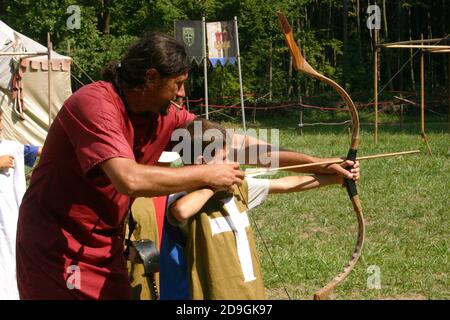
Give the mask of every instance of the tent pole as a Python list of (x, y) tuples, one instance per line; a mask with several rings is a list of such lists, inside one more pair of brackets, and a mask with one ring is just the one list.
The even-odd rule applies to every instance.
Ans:
[(203, 43), (203, 55), (204, 75), (204, 87), (205, 103), (205, 107), (206, 119), (209, 119), (209, 106), (208, 87), (207, 66), (208, 60), (206, 50), (206, 25), (205, 16), (203, 16), (202, 19), (202, 23)]
[(238, 68), (239, 77), (240, 91), (241, 108), (242, 112), (242, 116), (243, 128), (246, 133), (245, 107), (244, 105), (243, 90), (242, 75), (241, 68), (240, 51), (239, 46), (238, 25), (237, 21), (237, 17), (235, 15), (234, 19), (236, 35), (236, 44)]
[(48, 55), (48, 51), (44, 51), (46, 52), (0, 52), (0, 56), (35, 56), (39, 56)]
[(49, 120), (48, 125), (50, 129), (50, 126), (52, 121), (51, 94), (51, 72), (52, 74), (51, 57), (52, 45), (51, 41), (50, 34), (48, 31), (47, 36), (47, 46), (48, 54), (47, 52), (48, 72), (48, 110)]

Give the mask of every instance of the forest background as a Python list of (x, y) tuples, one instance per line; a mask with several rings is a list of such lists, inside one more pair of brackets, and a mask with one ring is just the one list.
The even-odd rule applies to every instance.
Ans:
[[(77, 81), (72, 81), (74, 91), (84, 84), (98, 79), (101, 69), (108, 61), (119, 58), (128, 44), (145, 32), (156, 30), (174, 35), (174, 20), (200, 20), (204, 15), (207, 21), (218, 21), (231, 20), (237, 15), (238, 21), (244, 91), (247, 95), (247, 104), (277, 105), (302, 99), (303, 103), (318, 104), (322, 106), (336, 106), (339, 100), (332, 89), (321, 83), (300, 75), (293, 71), (291, 59), (285, 45), (277, 22), (276, 11), (282, 9), (293, 27), (297, 41), (314, 68), (343, 85), (357, 101), (369, 102), (373, 100), (373, 35), (366, 25), (368, 5), (378, 4), (382, 14), (380, 42), (389, 42), (425, 38), (438, 38), (446, 36), (450, 30), (450, 3), (445, 0), (426, 1), (422, 0), (376, 1), (354, 0), (263, 0), (118, 0), (0, 0), (0, 19), (15, 29), (45, 45), (49, 31), (55, 48), (61, 54), (69, 54), (74, 60), (72, 72)], [(386, 87), (379, 93), (385, 100), (405, 91), (405, 96), (414, 95), (420, 90), (419, 59), (410, 59), (416, 52), (412, 50), (383, 50), (380, 62), (380, 87)], [(426, 54), (426, 84), (427, 106), (447, 114), (447, 104), (450, 60), (446, 54)], [(221, 104), (239, 103), (239, 85), (237, 67), (228, 64), (224, 67), (208, 68), (208, 79), (209, 93), (212, 103)], [(192, 99), (204, 98), (203, 85), (203, 68), (193, 62), (187, 95)], [(67, 9), (72, 5), (78, 6), (81, 20), (79, 28), (68, 28), (68, 20), (73, 12)], [(223, 97), (236, 97), (230, 101)]]

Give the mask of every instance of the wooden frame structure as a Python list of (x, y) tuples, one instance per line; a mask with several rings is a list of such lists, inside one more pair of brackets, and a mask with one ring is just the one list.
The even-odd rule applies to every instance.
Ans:
[(52, 82), (51, 77), (52, 70), (51, 63), (51, 58), (52, 44), (51, 40), (50, 33), (47, 33), (47, 51), (37, 52), (0, 52), (0, 57), (3, 56), (18, 56), (20, 57), (25, 56), (29, 57), (42, 56), (47, 56), (48, 68), (48, 102), (49, 118), (48, 127), (50, 127), (52, 121), (51, 108), (51, 86)]
[[(421, 57), (420, 55), (421, 93), (421, 129), (420, 133), (427, 147), (429, 155), (432, 155), (432, 151), (425, 132), (425, 116), (424, 112), (425, 108), (425, 95), (424, 91), (425, 85), (425, 77), (424, 73), (425, 67), (424, 56), (425, 52), (432, 53), (450, 53), (450, 45), (440, 45), (439, 43), (444, 41), (450, 39), (448, 35), (446, 37), (435, 39), (423, 39), (423, 35), (421, 40), (414, 40), (390, 43), (380, 44), (376, 43), (374, 54), (374, 73), (375, 119), (375, 129), (374, 136), (375, 144), (378, 144), (378, 63), (380, 56), (380, 48), (389, 49), (420, 49)], [(449, 57), (449, 86), (448, 90), (449, 116), (449, 129), (450, 127), (450, 54)]]

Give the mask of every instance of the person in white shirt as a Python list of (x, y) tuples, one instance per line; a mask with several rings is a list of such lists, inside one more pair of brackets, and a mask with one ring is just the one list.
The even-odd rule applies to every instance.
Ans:
[(12, 300), (19, 299), (16, 276), (16, 235), (19, 207), (26, 189), (25, 165), (32, 167), (34, 165), (36, 158), (41, 152), (41, 147), (27, 145), (23, 145), (19, 142), (7, 140), (2, 140), (1, 133), (3, 129), (2, 118), (2, 110), (0, 110), (0, 300)]

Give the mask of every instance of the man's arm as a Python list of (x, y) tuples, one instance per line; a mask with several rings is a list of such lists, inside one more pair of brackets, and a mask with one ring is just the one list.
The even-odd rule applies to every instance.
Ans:
[[(277, 166), (288, 166), (302, 164), (306, 164), (332, 160), (343, 160), (339, 158), (320, 158), (311, 156), (298, 152), (291, 151), (271, 145), (264, 141), (248, 135), (234, 134), (232, 138), (232, 154), (234, 158), (244, 162), (245, 164), (262, 166), (267, 167), (271, 166), (274, 160), (277, 159)], [(313, 167), (292, 169), (293, 172), (303, 173), (326, 174), (332, 174), (337, 173), (340, 175), (351, 179), (351, 176), (345, 168), (349, 166), (347, 162), (342, 164), (325, 165)], [(267, 159), (272, 159), (272, 163), (267, 163)], [(251, 157), (256, 154), (256, 160)]]
[(207, 186), (217, 189), (226, 189), (230, 188), (235, 184), (241, 185), (245, 173), (239, 169), (239, 164), (203, 165), (190, 166), (178, 168), (168, 168), (153, 166), (142, 165), (137, 163), (133, 160), (124, 158), (112, 158), (101, 163), (100, 166), (109, 178), (114, 186), (120, 193), (128, 195), (132, 197), (151, 197), (171, 194), (187, 190), (192, 190), (201, 188)]

